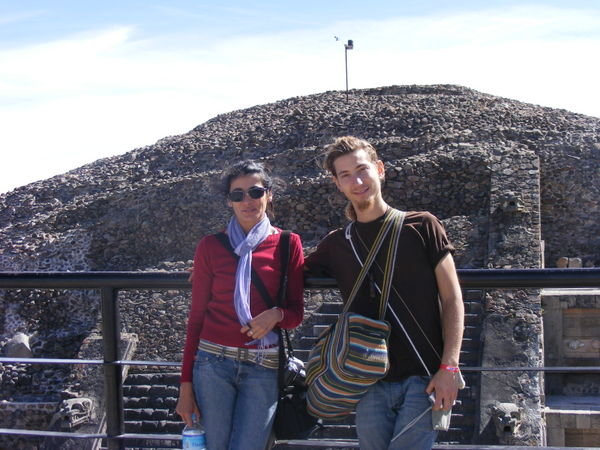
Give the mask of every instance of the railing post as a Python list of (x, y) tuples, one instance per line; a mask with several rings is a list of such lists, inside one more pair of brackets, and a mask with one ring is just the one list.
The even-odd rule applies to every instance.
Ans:
[(120, 450), (124, 448), (122, 440), (114, 437), (123, 434), (123, 408), (122, 385), (122, 367), (113, 363), (120, 359), (120, 316), (117, 301), (118, 290), (111, 287), (103, 287), (101, 291), (102, 309), (102, 324), (104, 359), (104, 379), (106, 422), (107, 444), (109, 450)]

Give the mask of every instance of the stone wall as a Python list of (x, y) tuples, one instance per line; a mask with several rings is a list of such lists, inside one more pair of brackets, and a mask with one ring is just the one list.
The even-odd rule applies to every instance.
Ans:
[[(389, 167), (406, 158), (435, 158), (439, 163), (420, 168), (427, 177), (443, 173), (447, 184), (440, 189), (436, 179), (430, 190), (418, 185), (420, 194), (402, 193), (411, 209), (431, 209), (443, 218), (455, 215), (469, 216), (472, 212), (460, 207), (462, 172), (482, 174), (486, 172), (460, 164), (460, 158), (475, 159), (478, 152), (489, 152), (495, 148), (523, 148), (534, 152), (540, 159), (542, 231), (546, 247), (545, 265), (552, 268), (559, 256), (582, 257), (584, 266), (598, 264), (600, 223), (592, 218), (598, 213), (600, 152), (600, 119), (539, 107), (480, 93), (457, 86), (396, 86), (354, 91), (348, 102), (342, 93), (332, 92), (291, 99), (221, 115), (185, 134), (163, 139), (154, 145), (93, 163), (68, 173), (0, 195), (0, 237), (5, 244), (0, 254), (0, 268), (23, 267), (25, 261), (46, 260), (48, 255), (66, 255), (73, 251), (86, 257), (75, 257), (77, 270), (88, 267), (100, 270), (151, 267), (163, 261), (188, 261), (197, 237), (211, 231), (222, 220), (221, 204), (211, 187), (224, 165), (244, 157), (271, 160), (277, 173), (293, 187), (301, 186), (309, 195), (295, 201), (292, 217), (282, 216), (283, 222), (300, 223), (304, 241), (313, 241), (319, 232), (334, 226), (338, 215), (327, 211), (328, 203), (318, 204), (314, 214), (310, 198), (330, 190), (317, 166), (320, 148), (337, 135), (354, 134), (369, 139), (379, 148)], [(477, 179), (462, 184), (469, 187), (478, 182), (484, 192), (489, 182)], [(408, 166), (403, 175), (423, 181), (422, 173), (411, 174)], [(402, 179), (411, 190), (416, 183)], [(72, 234), (75, 244), (65, 239)], [(59, 268), (60, 261), (49, 260)]]
[[(488, 258), (488, 268), (531, 268), (540, 267), (542, 263), (540, 230), (539, 162), (537, 156), (532, 151), (499, 149), (493, 157), (489, 223)], [(541, 414), (543, 402), (544, 387), (542, 375), (536, 372), (520, 371), (482, 372), (480, 386), (479, 431), (474, 440), (479, 443), (495, 442), (506, 445), (540, 446), (545, 444), (545, 429)], [(543, 355), (541, 302), (538, 290), (515, 289), (510, 291), (496, 290), (487, 292), (482, 335), (483, 347), (481, 367), (502, 367), (543, 366)], [(519, 415), (518, 423), (511, 427), (505, 427), (505, 421), (511, 418), (511, 414)]]
[[(548, 290), (543, 297), (544, 317), (545, 328), (552, 331), (544, 334), (545, 350), (545, 365), (557, 367), (572, 366), (578, 367), (585, 366), (596, 366), (600, 361), (600, 331), (598, 325), (600, 321), (600, 290), (565, 291), (557, 290)], [(576, 396), (600, 396), (600, 383), (596, 374), (547, 374), (547, 395)]]
[[(14, 402), (3, 400), (0, 403), (0, 423), (3, 428), (16, 429), (16, 428), (32, 430), (44, 430), (49, 424), (51, 419), (59, 404), (58, 402)], [(14, 450), (34, 450), (40, 448), (42, 440), (38, 438), (31, 438), (7, 436), (0, 436), (0, 448)]]
[[(542, 298), (544, 325), (546, 332), (544, 333), (545, 363), (546, 367), (557, 367), (572, 366), (577, 367), (598, 366), (600, 358), (600, 290), (594, 289), (563, 290), (559, 289), (545, 289)], [(544, 411), (548, 429), (548, 445), (563, 446), (599, 447), (600, 441), (600, 377), (593, 373), (547, 373), (546, 378), (546, 407)]]

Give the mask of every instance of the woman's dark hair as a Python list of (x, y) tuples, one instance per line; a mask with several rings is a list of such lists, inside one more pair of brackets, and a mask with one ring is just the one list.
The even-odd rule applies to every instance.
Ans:
[[(225, 169), (221, 177), (221, 183), (220, 190), (225, 196), (229, 193), (232, 181), (239, 177), (251, 175), (257, 175), (261, 180), (264, 187), (271, 191), (274, 186), (274, 180), (267, 171), (263, 164), (252, 160), (243, 160)], [(270, 218), (274, 217), (274, 210), (272, 202), (268, 202), (266, 211)]]

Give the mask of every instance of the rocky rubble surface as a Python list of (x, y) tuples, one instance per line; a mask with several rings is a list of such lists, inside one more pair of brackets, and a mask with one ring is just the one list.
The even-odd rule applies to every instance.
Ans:
[[(64, 174), (16, 189), (0, 196), (0, 237), (4, 245), (0, 257), (0, 269), (82, 270), (137, 269), (190, 258), (197, 238), (221, 225), (227, 214), (213, 184), (224, 164), (243, 158), (265, 159), (287, 183), (277, 200), (280, 225), (301, 231), (304, 240), (314, 242), (328, 229), (341, 221), (334, 190), (317, 165), (320, 149), (336, 135), (353, 134), (372, 140), (385, 159), (389, 180), (399, 207), (430, 210), (444, 218), (454, 215), (471, 215), (474, 209), (485, 209), (487, 159), (499, 150), (532, 150), (541, 161), (542, 219), (547, 265), (552, 267), (559, 256), (578, 256), (595, 265), (600, 246), (600, 235), (594, 215), (599, 212), (600, 146), (600, 119), (496, 97), (457, 86), (396, 86), (354, 91), (347, 102), (344, 93), (333, 92), (293, 98), (217, 116), (186, 134), (162, 139), (155, 144), (115, 157), (100, 160)], [(569, 230), (569, 238), (565, 240), (563, 230)]]
[[(198, 237), (223, 227), (230, 215), (216, 185), (223, 166), (243, 158), (261, 159), (284, 181), (275, 192), (276, 225), (298, 231), (306, 247), (314, 246), (327, 231), (346, 222), (341, 211), (345, 202), (319, 166), (321, 148), (336, 136), (351, 134), (366, 138), (376, 146), (386, 166), (386, 201), (401, 209), (429, 210), (443, 220), (456, 247), (458, 267), (487, 267), (490, 251), (488, 244), (490, 220), (495, 220), (491, 206), (493, 168), (504, 162), (503, 176), (531, 176), (531, 192), (511, 192), (516, 198), (539, 205), (546, 266), (552, 267), (560, 256), (581, 258), (584, 266), (600, 264), (600, 119), (502, 98), (451, 85), (395, 86), (351, 91), (348, 101), (344, 92), (330, 92), (294, 98), (219, 115), (182, 135), (160, 139), (156, 144), (97, 161), (64, 174), (24, 186), (0, 196), (0, 271), (158, 270), (167, 267), (183, 270), (192, 258)], [(0, 291), (0, 348), (19, 331), (32, 337), (32, 350), (36, 356), (71, 357), (77, 352), (77, 343), (97, 325), (98, 299), (95, 293), (32, 293)], [(128, 332), (140, 334), (139, 357), (178, 359), (189, 299), (188, 293), (169, 292), (161, 294), (122, 293), (123, 322)], [(24, 374), (8, 365), (9, 372), (0, 383), (1, 387), (26, 384), (38, 369), (30, 368)], [(47, 315), (31, 313), (39, 309)]]

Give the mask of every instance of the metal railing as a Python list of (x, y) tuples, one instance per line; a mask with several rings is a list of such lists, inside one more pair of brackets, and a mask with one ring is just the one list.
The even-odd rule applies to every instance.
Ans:
[[(82, 439), (106, 439), (108, 449), (124, 449), (124, 441), (130, 439), (179, 439), (175, 435), (124, 434), (122, 385), (122, 366), (179, 366), (180, 362), (119, 360), (120, 319), (118, 307), (118, 291), (124, 289), (189, 289), (188, 272), (0, 272), (0, 289), (98, 289), (101, 294), (101, 312), (103, 344), (103, 360), (23, 358), (10, 358), (0, 357), (0, 363), (102, 365), (104, 369), (106, 428), (106, 433), (89, 434), (0, 428), (0, 435), (17, 435), (33, 437), (56, 437)], [(462, 289), (564, 288), (600, 288), (600, 268), (578, 269), (459, 269), (458, 274)], [(600, 373), (600, 367), (460, 367), (464, 372), (503, 371), (570, 372)], [(335, 280), (327, 278), (306, 278), (306, 289), (337, 288)]]

